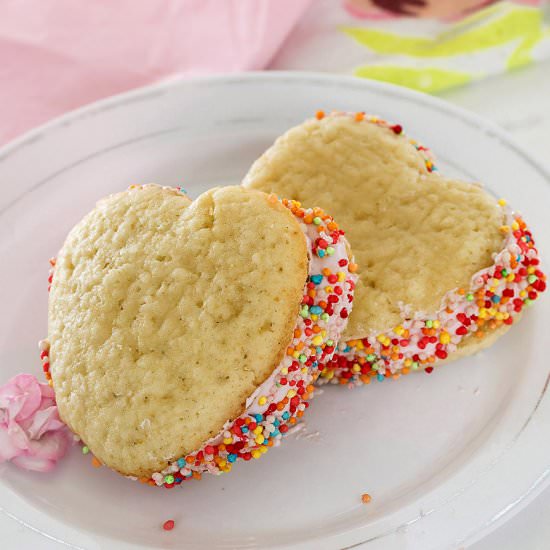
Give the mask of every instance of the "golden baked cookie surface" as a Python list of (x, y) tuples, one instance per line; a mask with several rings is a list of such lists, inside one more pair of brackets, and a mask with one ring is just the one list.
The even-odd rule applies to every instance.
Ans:
[(360, 277), (355, 296), (355, 305), (344, 338), (358, 338), (393, 327), (401, 322), (400, 303), (410, 306), (411, 311), (436, 312), (446, 291), (469, 286), (472, 274), (492, 264), (492, 253), (501, 249), (503, 238), (499, 231), (503, 218), (495, 200), (477, 186), (445, 178), (427, 170), (424, 159), (404, 135), (395, 135), (390, 129), (364, 121), (359, 122), (348, 116), (330, 116), (319, 120), (310, 120), (290, 130), (256, 161), (245, 178), (245, 186), (300, 200), (306, 207), (316, 204), (330, 211), (345, 229), (359, 267)]
[(146, 186), (106, 198), (71, 231), (58, 257), (50, 295), (49, 316), (50, 368), (61, 416), (102, 462), (124, 474), (141, 476), (162, 470), (169, 461), (191, 452), (220, 431), (224, 423), (242, 412), (246, 400), (279, 363), (292, 336), (308, 268), (306, 244), (300, 226), (286, 208), (261, 193), (235, 187), (212, 189), (192, 203), (184, 196), (156, 186)]

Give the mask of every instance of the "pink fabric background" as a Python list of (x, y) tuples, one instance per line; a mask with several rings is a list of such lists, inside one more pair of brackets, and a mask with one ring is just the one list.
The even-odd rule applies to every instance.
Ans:
[(0, 0), (0, 144), (53, 117), (94, 100), (153, 82), (175, 74), (194, 74), (250, 70), (264, 68), (313, 0), (116, 0)]

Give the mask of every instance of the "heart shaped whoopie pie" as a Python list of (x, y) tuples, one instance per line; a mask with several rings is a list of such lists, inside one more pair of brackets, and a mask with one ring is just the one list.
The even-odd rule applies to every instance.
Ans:
[(333, 113), (326, 117), (321, 111), (317, 117), (289, 130), (253, 164), (244, 181), (245, 186), (279, 194), (301, 201), (306, 206), (314, 203), (330, 210), (345, 227), (360, 269), (354, 310), (338, 351), (323, 373), (323, 379), (343, 383), (367, 384), (374, 377), (381, 381), (389, 377), (397, 378), (419, 368), (431, 372), (435, 364), (470, 354), (489, 345), (508, 329), (525, 304), (535, 299), (546, 285), (532, 236), (522, 219), (486, 192), (478, 185), (444, 177), (436, 171), (429, 150), (404, 135), (401, 127), (362, 113)]
[(171, 486), (206, 472), (228, 472), (235, 460), (258, 458), (275, 444), (305, 410), (316, 379), (346, 325), (353, 298), (354, 277), (348, 244), (333, 219), (320, 209), (304, 210), (294, 201), (279, 201), (275, 196), (239, 187), (214, 188), (191, 202), (180, 190), (145, 184), (105, 198), (71, 230), (57, 258), (50, 291), (48, 334), (49, 373), (56, 395), (60, 416), (102, 463), (124, 475), (138, 477), (151, 484)]

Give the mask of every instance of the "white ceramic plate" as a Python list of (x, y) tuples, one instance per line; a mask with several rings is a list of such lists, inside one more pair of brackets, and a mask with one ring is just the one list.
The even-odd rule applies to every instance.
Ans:
[[(6, 515), (72, 547), (89, 549), (170, 548), (260, 548), (290, 545), (301, 548), (349, 548), (363, 544), (370, 549), (416, 549), (455, 548), (475, 541), (530, 501), (550, 480), (550, 398), (547, 391), (550, 369), (546, 354), (550, 301), (544, 296), (513, 330), (488, 351), (437, 370), (431, 375), (418, 374), (352, 391), (332, 386), (314, 400), (305, 428), (259, 461), (238, 465), (229, 476), (209, 477), (168, 492), (125, 480), (106, 469), (94, 469), (77, 450), (51, 475), (27, 474), (9, 465), (1, 466), (0, 507)], [(481, 181), (525, 214), (544, 256), (550, 257), (550, 182), (547, 174), (498, 128), (444, 102), (395, 87), (348, 78), (310, 74), (264, 73), (168, 83), (106, 100), (66, 116), (31, 133), (0, 152), (0, 256), (2, 260), (0, 339), (1, 382), (19, 371), (41, 372), (35, 342), (45, 335), (48, 258), (56, 253), (68, 229), (102, 196), (141, 181), (183, 185), (195, 196), (210, 186), (238, 182), (253, 160), (280, 134), (319, 109), (366, 110), (401, 123), (409, 134), (434, 148), (441, 168)], [(177, 520), (175, 530), (165, 533), (160, 526), (168, 517)], [(372, 494), (371, 504), (361, 504), (361, 493)]]

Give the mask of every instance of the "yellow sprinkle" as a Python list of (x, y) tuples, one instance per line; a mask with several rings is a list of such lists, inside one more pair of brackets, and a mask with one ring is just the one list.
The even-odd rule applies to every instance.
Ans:
[(261, 396), (258, 401), (259, 405), (263, 405), (266, 404), (267, 400), (268, 399), (264, 396)]
[(514, 221), (511, 226), (511, 227), (513, 231), (517, 231), (519, 229), (519, 225), (517, 221)]
[(233, 443), (233, 439), (231, 438), (224, 438), (223, 441), (223, 443), (227, 445)]
[(440, 327), (440, 322), (438, 320), (434, 320), (432, 323), (433, 328), (437, 329), (438, 328)]
[(288, 368), (284, 367), (285, 368), (281, 369), (281, 373), (284, 375), (287, 375), (288, 373)]
[(333, 287), (329, 286), (326, 286), (324, 289), (327, 294), (329, 294), (333, 292)]
[(410, 359), (405, 359), (404, 364), (406, 367), (410, 367), (412, 363), (412, 360)]
[(267, 446), (263, 446), (259, 449), (261, 453), (261, 454), (265, 454), (268, 450), (268, 447)]
[(287, 393), (287, 397), (290, 398), (294, 397), (296, 395), (296, 391), (294, 390), (289, 390)]
[(306, 374), (308, 371), (308, 367), (302, 367), (301, 372), (302, 374)]
[(257, 426), (253, 431), (254, 434), (257, 435), (261, 434), (263, 430), (263, 427), (261, 426)]
[(321, 345), (323, 341), (323, 337), (321, 335), (317, 335), (314, 339), (313, 337), (312, 343), (316, 346), (317, 346)]
[(520, 290), (519, 296), (523, 298), (526, 296), (527, 296), (527, 291), (523, 290), (521, 292)]
[(317, 321), (319, 317), (317, 317), (319, 316), (315, 314), (311, 314), (311, 317), (312, 321)]
[(527, 273), (529, 274), (533, 274), (535, 271), (536, 270), (534, 266), (529, 266), (527, 269)]
[(507, 202), (505, 199), (502, 198), (498, 200), (498, 204), (501, 206), (506, 206)]
[(400, 325), (393, 329), (394, 333), (400, 336), (403, 334), (404, 330), (402, 326)]
[(360, 372), (361, 368), (359, 364), (355, 364), (354, 366), (353, 364), (352, 371), (356, 373), (359, 372)]
[(510, 227), (507, 225), (503, 225), (498, 229), (503, 233), (508, 233), (510, 231)]
[(338, 282), (342, 282), (345, 281), (345, 273), (340, 271), (337, 274), (338, 278)]
[(262, 453), (259, 450), (255, 449), (251, 452), (252, 457), (255, 459), (261, 458), (260, 457)]
[(383, 343), (386, 338), (384, 334), (381, 334), (376, 337), (377, 341), (380, 341), (378, 342)]
[(451, 337), (450, 339), (450, 335), (446, 332), (442, 332), (440, 336), (440, 341), (442, 344), (446, 344), (450, 343)]
[(514, 273), (510, 273), (506, 278), (507, 281), (509, 282), (513, 282), (515, 278), (515, 277)]
[(255, 437), (255, 442), (259, 445), (263, 444), (264, 440), (265, 440), (264, 436), (260, 434), (261, 435), (257, 435), (256, 439)]
[(298, 351), (294, 351), (296, 352), (293, 352), (292, 356), (296, 359), (298, 359), (300, 354)]
[(227, 464), (227, 462), (223, 459), (218, 462), (218, 466), (223, 469)]

